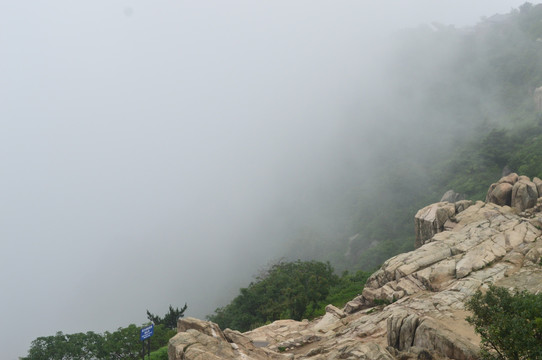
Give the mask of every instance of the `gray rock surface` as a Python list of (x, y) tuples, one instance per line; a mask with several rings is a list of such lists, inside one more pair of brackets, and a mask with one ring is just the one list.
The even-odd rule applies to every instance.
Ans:
[(488, 191), (487, 200), (485, 201), (489, 202), (494, 203), (501, 206), (509, 205), (511, 204), (512, 194), (513, 185), (507, 182), (502, 183), (494, 184), (494, 186), (489, 188), (491, 189)]
[(498, 182), (491, 185), (488, 190), (486, 198), (486, 202), (496, 204), (502, 206), (509, 206), (520, 212), (536, 207), (539, 194), (542, 194), (542, 180), (535, 177), (532, 181), (526, 176), (518, 176), (515, 172), (501, 178)]
[(469, 200), (462, 200), (455, 203), (445, 202), (441, 202), (429, 205), (419, 210), (415, 216), (415, 227), (416, 241), (415, 246), (418, 247), (424, 244), (436, 234), (448, 229), (453, 228), (455, 221), (455, 215), (469, 207), (473, 202)]
[(537, 185), (533, 182), (526, 178), (520, 178), (513, 186), (512, 192), (511, 203), (511, 207), (515, 209), (520, 212), (534, 207), (538, 198), (538, 194)]

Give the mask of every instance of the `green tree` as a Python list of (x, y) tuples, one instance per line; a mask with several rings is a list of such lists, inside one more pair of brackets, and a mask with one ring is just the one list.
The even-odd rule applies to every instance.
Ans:
[(330, 264), (316, 261), (297, 261), (293, 262), (280, 261), (263, 272), (246, 288), (241, 288), (240, 293), (228, 306), (216, 309), (213, 315), (208, 316), (208, 319), (217, 323), (223, 328), (227, 327), (245, 332), (250, 329), (278, 319), (289, 318), (300, 320), (305, 317), (314, 317), (329, 293), (330, 289), (338, 280)]
[(168, 346), (163, 346), (150, 354), (151, 358), (151, 360), (168, 360)]
[(74, 360), (78, 359), (85, 360), (104, 359), (102, 350), (104, 345), (104, 340), (102, 336), (93, 332), (69, 334), (65, 334), (58, 332), (53, 336), (39, 337), (32, 342), (28, 355), (25, 359), (30, 360)]
[(512, 293), (504, 288), (491, 286), (485, 294), (479, 291), (466, 303), (466, 308), (474, 314), (466, 319), (473, 325), (482, 338), (482, 345), (481, 357), (486, 360), (515, 360), (542, 359), (542, 294), (532, 294), (525, 291)]
[(104, 346), (102, 349), (101, 355), (109, 356), (108, 358), (116, 360), (131, 359), (135, 360), (141, 357), (142, 346), (139, 338), (140, 332), (140, 328), (133, 324), (131, 324), (124, 328), (118, 328), (118, 330), (113, 332), (105, 332), (104, 336), (105, 340)]
[(183, 317), (184, 313), (187, 309), (187, 304), (185, 303), (183, 307), (174, 309), (170, 304), (169, 307), (169, 311), (162, 317), (155, 315), (151, 313), (147, 309), (147, 318), (156, 325), (163, 325), (169, 329), (176, 329), (178, 319)]
[[(142, 345), (140, 339), (140, 331), (141, 327), (132, 324), (126, 327), (120, 327), (115, 331), (102, 334), (91, 332), (84, 333), (66, 334), (58, 331), (54, 336), (40, 337), (32, 342), (27, 357), (22, 359), (27, 360), (123, 360), (137, 360), (141, 358)], [(154, 333), (151, 339), (151, 351), (156, 351), (168, 344), (169, 339), (175, 335), (176, 331), (168, 328), (163, 324), (159, 324), (154, 326)], [(161, 354), (163, 357), (163, 349)]]

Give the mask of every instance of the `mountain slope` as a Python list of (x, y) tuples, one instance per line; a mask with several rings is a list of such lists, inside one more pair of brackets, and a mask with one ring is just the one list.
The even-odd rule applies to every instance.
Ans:
[(542, 252), (542, 214), (534, 209), (520, 212), (510, 207), (479, 201), (465, 209), (459, 207), (457, 213), (450, 214), (447, 230), (437, 229), (434, 235), (424, 240), (422, 246), (410, 252), (404, 253), (387, 260), (369, 279), (362, 294), (347, 304), (342, 310), (328, 305), (326, 315), (311, 322), (305, 321), (282, 320), (243, 334), (229, 330), (221, 330), (214, 324), (192, 319), (179, 321), (178, 334), (170, 340), (169, 355), (170, 360), (190, 360), (202, 356), (207, 359), (307, 359), (315, 360), (334, 359), (397, 359), (419, 358), (424, 359), (478, 359), (479, 338), (467, 322), (464, 302), (479, 289), (487, 288), (490, 284), (534, 292), (542, 290), (542, 269), (539, 263)]
[[(438, 201), (447, 190), (452, 189), (472, 199), (482, 200), (488, 183), (501, 176), (504, 167), (531, 177), (542, 175), (539, 158), (541, 143), (537, 136), (541, 131), (540, 115), (535, 108), (532, 91), (542, 84), (542, 5), (527, 5), (499, 17), (490, 17), (471, 28), (465, 29), (446, 26), (427, 26), (401, 32), (391, 46), (392, 50), (383, 66), (387, 75), (381, 80), (385, 89), (373, 89), (384, 98), (367, 105), (367, 98), (359, 98), (359, 110), (352, 113), (344, 141), (353, 151), (345, 184), (329, 184), (341, 189), (325, 190), (336, 196), (321, 206), (326, 215), (322, 226), (311, 224), (304, 226), (285, 253), (291, 260), (302, 259), (330, 261), (337, 270), (372, 270), (392, 255), (412, 249), (411, 219), (418, 209), (428, 203)], [(371, 161), (357, 163), (356, 156)]]

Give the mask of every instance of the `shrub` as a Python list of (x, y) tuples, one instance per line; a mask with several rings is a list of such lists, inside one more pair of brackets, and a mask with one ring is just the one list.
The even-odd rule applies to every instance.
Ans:
[(482, 359), (491, 360), (499, 360), (542, 359), (542, 295), (529, 293), (525, 291), (512, 293), (505, 288), (490, 286), (489, 290), (484, 294), (479, 290), (466, 304), (466, 308), (474, 313), (466, 320), (475, 327), (475, 331), (480, 334), (482, 341), (481, 345), (482, 349), (481, 354)]

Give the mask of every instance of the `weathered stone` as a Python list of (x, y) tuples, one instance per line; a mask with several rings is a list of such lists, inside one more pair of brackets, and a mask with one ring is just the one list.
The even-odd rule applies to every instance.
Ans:
[(532, 248), (525, 256), (525, 260), (531, 261), (533, 263), (538, 263), (540, 260), (541, 254), (538, 248)]
[(414, 336), (419, 323), (419, 318), (417, 315), (406, 312), (400, 312), (389, 317), (387, 323), (387, 337), (388, 345), (398, 350), (408, 350), (414, 345)]
[(169, 340), (168, 353), (169, 360), (192, 360), (205, 358), (210, 360), (217, 359), (236, 359), (235, 349), (226, 341), (218, 337), (213, 337), (193, 329), (189, 329), (186, 331), (179, 333)]
[(432, 291), (438, 291), (445, 285), (456, 278), (456, 260), (452, 258), (447, 258), (431, 266), (421, 270), (415, 273), (414, 276), (421, 281), (422, 284), (428, 289)]
[(313, 358), (314, 360), (335, 359), (345, 359), (374, 360), (394, 360), (394, 358), (386, 349), (375, 343), (364, 343), (354, 340), (349, 341), (349, 342), (342, 344), (325, 356)]
[(283, 354), (277, 353), (265, 348), (256, 347), (250, 338), (240, 332), (227, 329), (224, 332), (214, 323), (192, 318), (187, 318), (178, 320), (178, 333), (174, 337), (170, 339), (168, 349), (168, 356), (170, 360), (202, 360), (235, 359), (258, 360), (270, 359), (277, 360), (293, 360), (293, 354)]
[(536, 177), (534, 177), (532, 181), (536, 186), (537, 187), (537, 191), (540, 198), (542, 195), (542, 180), (540, 178)]
[(343, 324), (339, 321), (347, 315), (343, 311), (332, 305), (326, 305), (326, 313), (314, 326), (314, 330), (319, 331), (325, 333), (338, 327)]
[(480, 350), (478, 346), (474, 345), (469, 341), (461, 336), (461, 334), (456, 333), (446, 328), (441, 324), (429, 318), (424, 318), (416, 329), (415, 337), (413, 344), (418, 347), (425, 349), (433, 350), (451, 359), (464, 360), (468, 360), (477, 359)]
[(359, 296), (354, 299), (346, 303), (346, 304), (343, 309), (344, 314), (352, 314), (359, 311), (363, 309), (364, 307), (363, 296)]
[(433, 357), (430, 352), (429, 352), (425, 350), (421, 350), (418, 354), (417, 356), (417, 360), (433, 360)]
[(512, 193), (513, 185), (507, 182), (502, 182), (504, 183), (497, 184), (488, 194), (487, 198), (487, 202), (493, 203), (502, 206), (506, 205), (510, 206), (511, 204)]
[(458, 214), (466, 209), (472, 205), (473, 205), (473, 201), (471, 200), (460, 200), (455, 203), (455, 213)]
[(512, 191), (511, 207), (515, 209), (520, 212), (533, 207), (536, 205), (536, 200), (538, 199), (538, 195), (537, 186), (533, 182), (524, 179), (520, 179), (514, 185)]
[(490, 198), (492, 193), (498, 184), (499, 183), (492, 183), (488, 189), (488, 190), (486, 194), (485, 202), (488, 203), (490, 202)]
[(422, 246), (425, 242), (436, 234), (444, 230), (444, 224), (456, 214), (455, 205), (447, 202), (443, 202), (430, 205), (418, 211), (415, 216), (416, 247)]
[(518, 181), (518, 176), (515, 172), (503, 177), (496, 183), (492, 184), (489, 188), (487, 193), (485, 203), (494, 203), (501, 206), (507, 205), (510, 206), (511, 204), (512, 189), (514, 184)]
[(204, 321), (195, 318), (189, 317), (184, 318), (180, 318), (177, 322), (177, 332), (185, 332), (189, 329), (193, 329), (197, 331), (207, 335), (215, 338), (219, 337), (224, 340), (226, 339), (223, 334), (218, 325), (212, 322)]
[(518, 174), (514, 173), (511, 173), (506, 176), (504, 176), (497, 182), (499, 183), (503, 183), (505, 182), (510, 184), (513, 185), (517, 182), (519, 177)]

